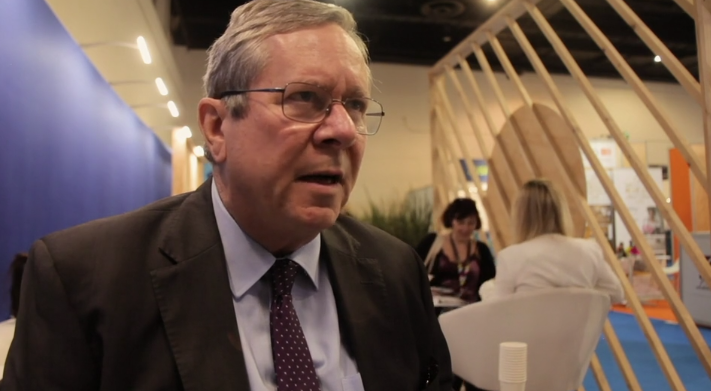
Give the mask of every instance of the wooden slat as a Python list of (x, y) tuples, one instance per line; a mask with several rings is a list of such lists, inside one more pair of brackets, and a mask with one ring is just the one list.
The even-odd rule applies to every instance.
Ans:
[[(702, 103), (705, 151), (705, 156), (706, 172), (711, 173), (711, 0), (696, 0), (696, 32), (698, 49), (699, 67), (700, 78), (702, 87)], [(708, 206), (708, 212), (711, 213), (711, 193), (707, 193)], [(709, 182), (707, 188), (711, 188), (711, 182)], [(708, 179), (711, 181), (711, 174)], [(708, 287), (710, 285), (707, 280)]]
[[(601, 249), (606, 260), (620, 280), (630, 305), (634, 310), (642, 328), (660, 360), (661, 366), (666, 366), (667, 371), (674, 380), (679, 378), (661, 342), (643, 308), (629, 280), (625, 277), (625, 273), (612, 248), (608, 245), (603, 245)], [(602, 230), (595, 214), (584, 196), (579, 195), (572, 200), (577, 207), (581, 209), (589, 225), (596, 240), (600, 243), (607, 243), (606, 233)], [(597, 165), (599, 170), (602, 166), (584, 136), (580, 131), (578, 136), (582, 138), (578, 142), (593, 166)], [(573, 173), (561, 176), (565, 185), (569, 189), (575, 189), (575, 185), (572, 179)], [(557, 159), (554, 159), (554, 164), (557, 163), (558, 170), (563, 171), (568, 167), (562, 163), (560, 151), (554, 149)], [(679, 382), (675, 382), (674, 385), (681, 385), (681, 387), (675, 387), (674, 390), (683, 390), (683, 385)], [(573, 194), (580, 193), (573, 190)], [(610, 182), (609, 177), (604, 177)]]
[[(447, 129), (452, 129), (452, 133), (458, 137), (459, 145), (462, 153), (466, 156), (468, 153), (466, 146), (457, 129), (458, 125), (452, 110), (448, 103), (448, 99), (444, 85), (444, 81), (442, 76), (437, 76), (437, 80), (431, 84), (431, 100), (434, 106), (435, 114), (438, 118), (442, 136), (450, 153), (454, 154), (454, 144), (447, 135)], [(476, 166), (470, 157), (465, 157), (466, 162), (472, 175), (472, 178), (487, 215), (492, 217), (496, 216), (486, 193), (481, 182)], [(490, 231), (498, 244), (505, 245), (506, 242), (500, 231), (494, 218), (489, 218)], [(463, 170), (459, 167), (455, 167), (460, 174), (461, 182), (466, 191), (472, 196)], [(445, 125), (443, 118), (448, 118), (449, 125)]]
[[(444, 140), (446, 149), (456, 157), (454, 144), (448, 135), (447, 128), (451, 129), (452, 125), (456, 126), (456, 122), (449, 118), (449, 124), (445, 124), (443, 120), (445, 111), (442, 107), (441, 97), (435, 92), (434, 108), (440, 125), (442, 138)], [(472, 177), (476, 178), (474, 181), (486, 212), (488, 216), (493, 216), (492, 209), (488, 198), (482, 188), (480, 178), (476, 175), (476, 171), (473, 171)], [(474, 195), (469, 191), (469, 187), (463, 170), (458, 169), (461, 184), (470, 195), (470, 197)], [(453, 129), (450, 133), (456, 133)], [(462, 147), (460, 143), (460, 149)], [(490, 219), (490, 225), (492, 222)]]
[(693, 0), (674, 0), (683, 10), (693, 18), (695, 18), (696, 12)]
[[(437, 170), (441, 170), (443, 157), (441, 153), (440, 144), (437, 140), (437, 135), (439, 131), (439, 126), (434, 108), (431, 106), (429, 110), (429, 117), (431, 148), (432, 176), (432, 181), (433, 187), (439, 186), (443, 180), (440, 175), (437, 174)], [(441, 228), (441, 223), (438, 218), (438, 217), (443, 209), (443, 204), (447, 201), (448, 197), (440, 197), (437, 193), (433, 193), (433, 202), (431, 216), (431, 221), (435, 232), (439, 232)], [(432, 89), (433, 77), (430, 80), (430, 92)]]
[(608, 381), (603, 368), (596, 353), (594, 353), (592, 357), (590, 365), (595, 379), (600, 391), (611, 391), (610, 385)]
[[(439, 122), (441, 140), (444, 141), (444, 149), (452, 156), (451, 159), (456, 159), (457, 157), (454, 146), (455, 144), (451, 140), (446, 129), (444, 117), (441, 108), (437, 105), (435, 105), (435, 109), (437, 112), (437, 119)], [(461, 169), (456, 170), (456, 175), (457, 181), (459, 185), (464, 191), (469, 192), (469, 191), (465, 174)]]
[[(526, 53), (534, 64), (534, 68), (548, 86), (560, 111), (569, 116), (569, 113), (563, 104), (562, 96), (528, 40), (516, 22), (507, 17), (507, 24)], [(605, 333), (611, 343), (611, 348), (620, 366), (628, 384), (632, 385), (630, 389), (635, 390), (641, 389), (634, 373), (614, 331), (607, 320), (606, 322)], [(490, 41), (493, 49), (509, 78), (514, 84), (524, 102), (533, 108), (532, 100), (526, 89), (512, 65), (508, 57), (495, 36), (490, 36)], [(568, 125), (573, 129), (578, 128), (577, 143), (587, 143), (574, 120), (568, 119)], [(552, 142), (552, 135), (542, 119), (538, 118), (542, 127), (554, 149), (557, 147)], [(559, 163), (558, 167), (569, 179), (575, 174), (570, 171), (570, 167)], [(581, 202), (588, 204), (583, 200), (587, 196), (582, 188), (578, 186), (577, 193)], [(599, 383), (605, 374), (596, 374)], [(599, 245), (609, 247), (606, 239)], [(563, 156), (562, 152), (556, 149), (556, 156)], [(627, 279), (622, 274), (621, 279)], [(575, 181), (571, 181), (574, 187)], [(596, 220), (593, 224), (598, 224)], [(604, 390), (604, 385), (600, 386)], [(616, 258), (612, 261), (617, 262)]]
[[(703, 279), (711, 286), (711, 266), (706, 260), (705, 256), (675, 211), (666, 203), (666, 199), (650, 175), (645, 164), (635, 155), (624, 135), (605, 107), (589, 81), (572, 56), (540, 11), (535, 6), (529, 6), (529, 11), (564, 63), (593, 105), (638, 176), (658, 208), (662, 216), (669, 224), (672, 230), (689, 254)], [(643, 257), (665, 297), (670, 302), (671, 307), (705, 368), (711, 376), (711, 351), (698, 330), (697, 326), (664, 272), (660, 263), (655, 260), (654, 253), (642, 234), (637, 224), (626, 224), (628, 230), (633, 237)], [(622, 215), (630, 212), (626, 208), (620, 209), (615, 203), (615, 208), (623, 219), (627, 219)], [(625, 206), (620, 197), (619, 205)], [(612, 191), (617, 194), (616, 190), (611, 186)], [(567, 4), (569, 0), (561, 0)], [(630, 216), (630, 222), (635, 220)], [(612, 195), (608, 190), (608, 195)]]
[[(487, 41), (484, 32), (488, 31), (496, 33), (506, 28), (503, 16), (511, 16), (515, 18), (525, 14), (526, 10), (521, 0), (513, 0), (506, 4), (483, 24), (458, 44), (433, 66), (429, 72), (431, 77), (443, 73), (446, 65), (452, 65), (457, 61), (458, 56), (467, 57), (471, 52), (470, 44), (475, 43), (482, 44)], [(542, 0), (527, 0), (533, 4), (537, 4)]]
[[(596, 103), (604, 109), (586, 77), (546, 20), (536, 8), (531, 6), (529, 11), (573, 75), (575, 79), (579, 81), (584, 90), (594, 104)], [(635, 312), (663, 369), (674, 389), (683, 389), (683, 385), (679, 379), (677, 373), (651, 325), (643, 310), (640, 306)], [(670, 302), (679, 304), (676, 309), (680, 313), (688, 313), (676, 294), (665, 275), (663, 275), (660, 264), (654, 260), (653, 253), (644, 239), (640, 244), (640, 248), (645, 259)], [(594, 155), (587, 142), (581, 143), (581, 145), (603, 185), (614, 204), (624, 205), (614, 186), (597, 159), (592, 159), (587, 154)], [(691, 322), (684, 321), (684, 327), (696, 348), (700, 348), (694, 341), (699, 329)], [(632, 225), (630, 232), (633, 236), (641, 236), (638, 226)], [(578, 127), (573, 127), (580, 136), (584, 140), (584, 136)], [(628, 209), (624, 208), (618, 211), (623, 214), (629, 214)], [(573, 118), (567, 110), (561, 109), (568, 118)], [(697, 352), (702, 356), (706, 356), (701, 347)], [(600, 115), (605, 120), (604, 112)], [(621, 147), (627, 144), (622, 144), (618, 141)], [(563, 101), (560, 95), (558, 100)], [(709, 350), (706, 345), (705, 350)]]
[(621, 371), (626, 382), (627, 388), (631, 391), (642, 391), (641, 386), (636, 376), (628, 358), (614, 329), (608, 319), (605, 323), (603, 330), (606, 340)]
[[(491, 154), (493, 150), (493, 146), (489, 146), (480, 128), (476, 123), (474, 109), (459, 80), (454, 69), (448, 66), (446, 73), (457, 91), (459, 96), (462, 101), (468, 119), (473, 132), (480, 146), (483, 156), (487, 161), (490, 174), (489, 177), (495, 181), (500, 189), (503, 189), (502, 181), (504, 180), (503, 173), (499, 172), (500, 168), (493, 165), (490, 160)], [(511, 209), (511, 201), (507, 192), (502, 192), (502, 200), (507, 211)]]
[[(458, 60), (462, 72), (466, 77), (472, 90), (473, 90), (476, 103), (478, 105), (483, 116), (492, 139), (495, 141), (499, 133), (491, 115), (486, 105), (486, 101), (477, 82), (473, 72), (467, 62), (461, 57)], [(516, 189), (523, 185), (523, 181), (513, 167), (514, 166), (512, 157), (506, 149), (502, 149), (502, 154), (505, 160), (506, 174), (509, 174), (513, 181)], [(501, 187), (502, 191), (506, 190), (506, 187)], [(508, 204), (510, 205), (511, 201), (509, 200)]]
[(540, 176), (541, 171), (532, 157), (532, 152), (523, 140), (526, 140), (521, 133), (521, 129), (513, 117), (512, 112), (495, 76), (491, 67), (481, 47), (472, 43), (472, 49), (493, 90), (500, 107), (511, 126), (518, 139), (524, 154), (524, 159), (520, 159), (517, 163), (521, 163), (523, 171), (530, 173), (534, 176)]
[(649, 28), (633, 10), (622, 0), (607, 0), (608, 2), (651, 50), (655, 54), (660, 56), (662, 60), (662, 64), (671, 72), (683, 87), (700, 105), (702, 101), (701, 90), (699, 83), (694, 77), (678, 59), (667, 47)]
[(673, 124), (668, 116), (662, 109), (650, 91), (609, 40), (574, 0), (560, 0), (569, 11), (602, 50), (621, 75), (638, 95), (665, 132), (671, 141), (689, 163), (691, 170), (698, 179), (707, 186), (707, 192), (709, 184), (702, 164), (697, 156), (693, 153), (687, 140)]
[(180, 194), (189, 191), (188, 178), (188, 160), (189, 152), (188, 152), (186, 139), (181, 128), (174, 128), (171, 133), (172, 161), (172, 195)]
[(480, 195), (483, 196), (487, 193), (482, 185), (481, 180), (478, 174), (478, 168), (472, 156), (459, 128), (458, 122), (454, 113), (444, 85), (444, 79), (441, 83), (437, 83), (435, 87), (436, 91), (435, 95), (439, 101), (443, 109), (450, 124), (449, 129), (451, 129), (456, 139), (462, 154), (465, 161), (465, 165), (470, 173), (473, 181)]

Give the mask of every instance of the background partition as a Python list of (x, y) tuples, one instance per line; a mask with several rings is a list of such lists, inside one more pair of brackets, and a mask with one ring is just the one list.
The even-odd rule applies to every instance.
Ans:
[[(586, 174), (576, 159), (583, 155), (597, 184), (610, 202), (638, 249), (646, 267), (676, 316), (707, 374), (711, 377), (711, 353), (696, 324), (665, 272), (666, 265), (646, 238), (629, 205), (615, 186), (606, 166), (591, 145), (556, 81), (518, 23), (522, 16), (533, 20), (589, 102), (613, 145), (620, 150), (630, 171), (637, 177), (641, 190), (650, 200), (698, 271), (701, 279), (711, 287), (711, 266), (689, 230), (687, 211), (680, 214), (672, 207), (659, 184), (653, 177), (639, 148), (629, 142), (623, 129), (538, 6), (539, 0), (512, 0), (490, 19), (457, 46), (430, 70), (433, 150), (446, 152), (433, 154), (434, 183), (441, 195), (435, 198), (435, 211), (440, 211), (458, 189), (474, 189), (484, 203), (498, 248), (510, 244), (510, 205), (519, 186), (529, 178), (541, 176), (552, 178), (566, 192), (573, 214), (579, 216), (587, 229), (578, 231), (579, 236), (590, 236), (599, 242), (606, 259), (622, 282), (631, 308), (671, 389), (676, 391), (686, 389), (679, 374), (646, 313), (626, 271), (617, 257), (599, 215), (588, 202), (585, 180)], [(711, 132), (709, 128), (711, 109), (710, 55), (708, 49), (711, 0), (674, 0), (696, 19), (700, 62), (700, 83), (623, 0), (606, 0), (609, 4), (662, 62), (688, 94), (703, 107), (705, 129), (705, 153), (699, 153), (686, 139), (682, 130), (671, 118), (655, 96), (575, 0), (559, 0), (560, 5), (575, 18), (581, 28), (600, 49), (663, 131), (674, 150), (673, 162), (682, 161), (688, 168), (688, 175), (698, 184), (693, 190), (707, 196), (711, 185), (707, 172), (710, 168)], [(515, 38), (517, 55), (523, 52), (548, 95), (546, 102), (553, 101), (553, 108), (538, 102), (510, 61), (511, 45), (504, 47), (497, 37), (504, 31)], [(445, 168), (451, 159), (472, 160), (468, 150), (479, 150), (490, 168), (488, 189), (478, 183), (457, 183), (458, 178)], [(640, 382), (610, 323), (605, 326), (605, 337), (630, 390), (641, 390)], [(491, 104), (483, 101), (482, 88), (491, 89), (504, 119), (498, 123), (492, 120)], [(597, 357), (590, 365), (601, 390), (611, 389)], [(504, 89), (489, 63), (493, 60), (502, 67), (512, 88)], [(708, 200), (705, 207), (695, 210), (709, 220)], [(472, 68), (481, 69), (482, 73), (473, 73)], [(453, 141), (471, 144), (457, 146)]]
[(33, 241), (51, 232), (94, 219), (126, 212), (171, 194), (171, 155), (169, 150), (117, 95), (97, 71), (81, 49), (66, 31), (43, 0), (2, 0), (0, 4), (0, 128), (3, 144), (0, 158), (0, 319), (9, 316), (9, 288), (6, 270), (13, 255), (18, 252), (27, 251)]

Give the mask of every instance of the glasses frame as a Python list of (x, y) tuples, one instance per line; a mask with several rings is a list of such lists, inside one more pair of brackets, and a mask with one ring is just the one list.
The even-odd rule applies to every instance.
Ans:
[[(217, 94), (217, 99), (223, 99), (227, 97), (254, 92), (281, 93), (282, 95), (281, 105), (282, 109), (282, 114), (287, 118), (296, 122), (318, 124), (322, 123), (328, 116), (332, 110), (332, 106), (337, 103), (341, 104), (345, 107), (346, 103), (351, 99), (339, 100), (341, 99), (334, 99), (330, 93), (322, 87), (313, 84), (301, 82), (290, 82), (283, 87), (237, 90), (228, 90)], [(316, 121), (306, 121), (293, 118), (287, 115), (284, 106), (285, 96), (285, 92), (289, 86), (294, 84), (299, 84), (317, 88), (323, 91), (331, 98), (329, 103), (323, 113), (323, 117)], [(380, 112), (367, 113), (363, 116), (381, 117), (378, 125), (372, 133), (370, 132), (363, 132), (357, 129), (357, 133), (367, 135), (375, 135), (378, 131), (382, 122), (382, 118), (385, 114), (382, 104), (374, 99), (366, 97), (356, 99), (363, 99), (374, 102), (380, 106)]]

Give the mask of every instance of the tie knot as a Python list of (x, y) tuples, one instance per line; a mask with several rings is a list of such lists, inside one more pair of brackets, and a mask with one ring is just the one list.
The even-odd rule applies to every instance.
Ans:
[(290, 295), (297, 274), (300, 267), (297, 263), (289, 259), (277, 259), (270, 270), (272, 285), (272, 293), (276, 296)]

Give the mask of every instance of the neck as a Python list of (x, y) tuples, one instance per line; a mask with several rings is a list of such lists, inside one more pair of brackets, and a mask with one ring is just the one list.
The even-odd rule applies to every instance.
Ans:
[(462, 237), (454, 233), (452, 233), (451, 236), (453, 240), (457, 243), (461, 243), (460, 244), (469, 242), (470, 241), (470, 237)]
[[(294, 227), (281, 219), (260, 214), (255, 208), (246, 208), (238, 206), (249, 204), (235, 199), (230, 195), (232, 194), (220, 180), (214, 178), (221, 201), (230, 215), (244, 233), (270, 253), (277, 258), (287, 256), (300, 248), (315, 238), (320, 231), (314, 231), (298, 227)], [(274, 224), (265, 224), (265, 221), (281, 221)]]

